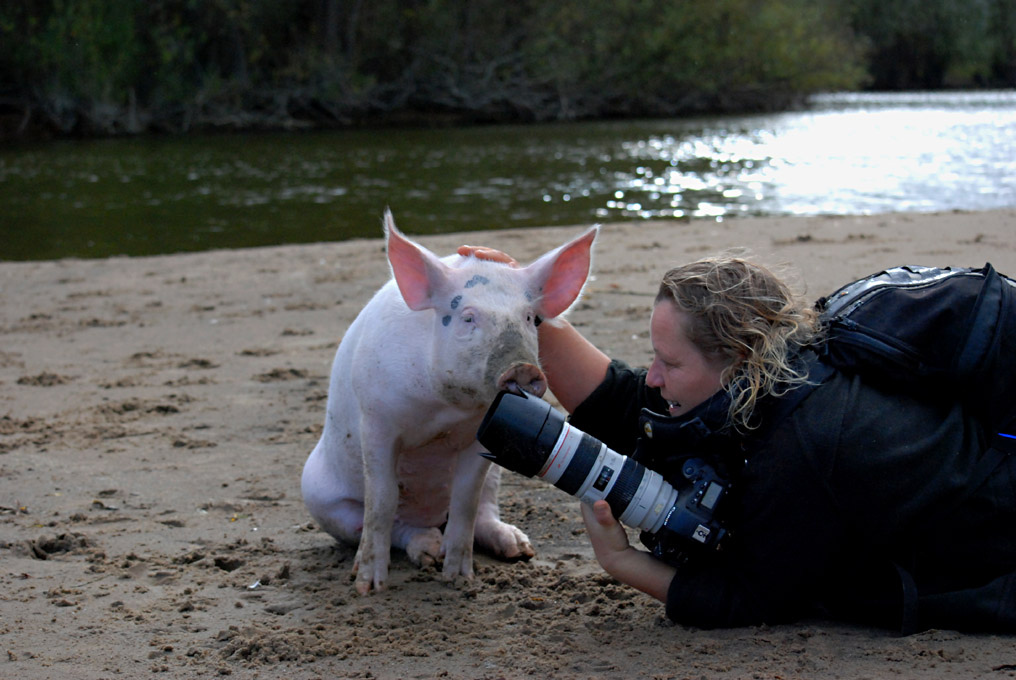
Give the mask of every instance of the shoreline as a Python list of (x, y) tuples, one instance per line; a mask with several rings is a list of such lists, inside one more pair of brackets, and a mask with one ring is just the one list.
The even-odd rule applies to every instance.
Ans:
[[(299, 471), (321, 431), (331, 359), (342, 333), (389, 273), (378, 228), (378, 239), (135, 257), (0, 262), (0, 580), (6, 657), (0, 675), (31, 679), (75, 677), (85, 680), (156, 673), (169, 678), (238, 677), (508, 678), (529, 675), (560, 678), (687, 677), (862, 677), (897, 672), (912, 678), (977, 678), (1012, 665), (1012, 639), (932, 630), (902, 639), (892, 632), (815, 620), (792, 624), (706, 632), (668, 624), (660, 604), (605, 577), (591, 556), (574, 499), (539, 482), (506, 473), (501, 490), (502, 515), (528, 533), (538, 556), (528, 563), (507, 564), (479, 554), (475, 581), (450, 585), (393, 552), (390, 590), (367, 598), (356, 597), (349, 575), (355, 548), (338, 545), (311, 523), (300, 498)], [(909, 213), (870, 216), (762, 218), (693, 222), (676, 231), (672, 222), (625, 222), (604, 224), (595, 247), (593, 277), (568, 318), (606, 353), (640, 365), (649, 358), (648, 319), (657, 280), (672, 265), (742, 245), (767, 264), (788, 264), (811, 300), (861, 276), (901, 264), (980, 266), (989, 260), (1001, 273), (1016, 274), (1016, 208), (983, 212)], [(577, 226), (410, 236), (442, 256), (463, 243), (497, 246), (524, 263), (586, 228)]]

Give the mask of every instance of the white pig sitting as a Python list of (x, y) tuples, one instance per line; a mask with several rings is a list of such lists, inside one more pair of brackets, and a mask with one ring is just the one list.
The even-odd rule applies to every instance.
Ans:
[(391, 545), (404, 550), (413, 563), (424, 566), (443, 561), (443, 578), (472, 577), (473, 542), (505, 559), (529, 558), (535, 554), (525, 533), (500, 521), (497, 495), (501, 470), (477, 454), (484, 449), (474, 439), (481, 419), (499, 390), (524, 391), (540, 396), (546, 391), (546, 380), (538, 365), (536, 324), (564, 313), (578, 297), (587, 279), (596, 227), (521, 269), (471, 256), (452, 255), (442, 259), (399, 233), (388, 210), (384, 217), (388, 257), (394, 276), (361, 311), (340, 342), (332, 367), (323, 435), (306, 462), (302, 477), (302, 493), (310, 514), (323, 529), (341, 541), (359, 544), (353, 568), (359, 594), (383, 589), (388, 573)]

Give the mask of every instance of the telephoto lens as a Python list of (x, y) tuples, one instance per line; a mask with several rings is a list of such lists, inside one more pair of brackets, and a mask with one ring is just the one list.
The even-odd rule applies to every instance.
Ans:
[(536, 476), (589, 504), (601, 499), (608, 501), (615, 518), (627, 526), (655, 534), (663, 526), (678, 500), (678, 492), (660, 475), (630, 458), (612, 450), (595, 438), (569, 425), (564, 416), (545, 401), (537, 397), (501, 392), (491, 405), (478, 430), (477, 439), (490, 453), (483, 455), (500, 466), (529, 477)]

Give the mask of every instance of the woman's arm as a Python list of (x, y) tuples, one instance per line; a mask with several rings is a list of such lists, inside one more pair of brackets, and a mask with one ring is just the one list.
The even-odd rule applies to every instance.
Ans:
[(539, 354), (541, 366), (547, 376), (549, 387), (563, 407), (570, 413), (580, 405), (605, 378), (610, 361), (609, 357), (590, 342), (564, 319), (545, 321), (539, 328)]

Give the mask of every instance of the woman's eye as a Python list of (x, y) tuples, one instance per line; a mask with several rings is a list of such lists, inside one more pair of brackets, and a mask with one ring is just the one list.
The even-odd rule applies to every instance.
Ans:
[(658, 356), (656, 358), (660, 363), (660, 364), (664, 370), (671, 371), (680, 367), (663, 359)]

